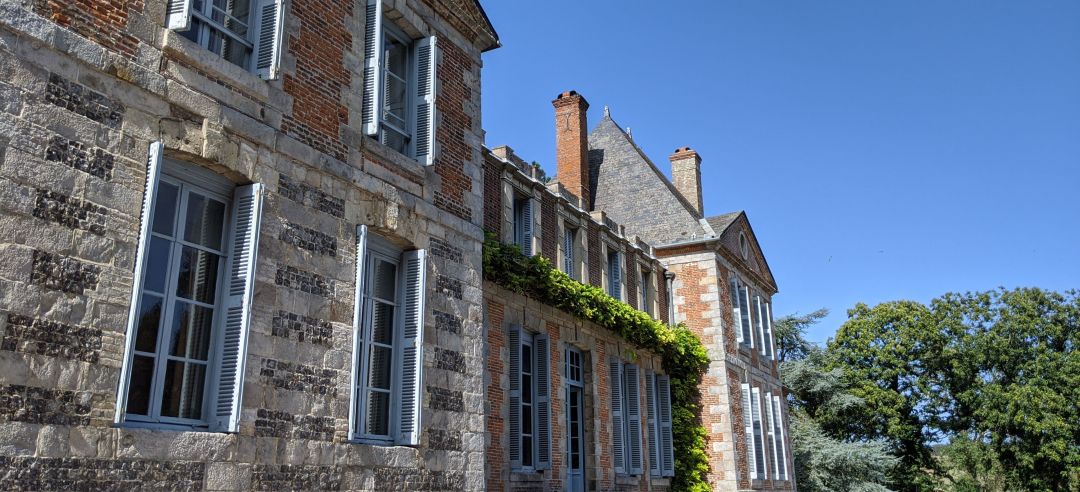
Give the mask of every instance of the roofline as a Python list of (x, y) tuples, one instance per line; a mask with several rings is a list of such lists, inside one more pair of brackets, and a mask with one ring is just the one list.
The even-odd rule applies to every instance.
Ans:
[(500, 38), (483, 6), (479, 0), (474, 0), (475, 5), (482, 15), (487, 25), (489, 33), (493, 42), (483, 49), (481, 51), (482, 53), (496, 49), (502, 46)]

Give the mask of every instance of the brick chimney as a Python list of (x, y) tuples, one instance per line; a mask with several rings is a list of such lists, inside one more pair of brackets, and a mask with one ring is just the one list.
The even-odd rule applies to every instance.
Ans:
[(587, 139), (587, 116), (588, 102), (575, 91), (568, 91), (559, 95), (552, 103), (555, 109), (557, 180), (569, 191), (579, 197), (582, 208), (587, 210), (591, 208), (591, 193), (589, 179), (588, 144)]
[(695, 209), (699, 215), (704, 215), (700, 170), (701, 158), (698, 153), (689, 147), (681, 147), (668, 157), (672, 166), (672, 176), (674, 186)]

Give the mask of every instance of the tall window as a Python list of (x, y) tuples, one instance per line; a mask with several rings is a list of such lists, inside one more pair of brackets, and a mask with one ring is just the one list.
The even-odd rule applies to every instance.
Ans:
[(282, 33), (282, 0), (169, 0), (167, 11), (167, 27), (180, 32), (184, 37), (221, 56), (228, 61), (265, 78), (276, 78)]
[(116, 416), (116, 423), (159, 425), (235, 432), (238, 416), (240, 387), (254, 279), (254, 267), (261, 202), (261, 185), (236, 186), (217, 174), (195, 166), (162, 158), (163, 145), (156, 143), (151, 146), (136, 262), (136, 272)]
[(737, 326), (736, 331), (738, 342), (751, 347), (755, 346), (754, 338), (752, 334), (750, 299), (749, 287), (736, 277), (732, 277), (729, 282), (731, 303), (733, 307), (733, 318)]
[(652, 277), (651, 271), (645, 269), (641, 269), (638, 285), (639, 291), (639, 304), (641, 311), (651, 315), (653, 314)]
[(754, 308), (757, 332), (759, 340), (759, 349), (762, 355), (772, 358), (773, 354), (772, 331), (771, 315), (769, 311), (769, 304), (761, 295), (755, 294), (754, 299)]
[(622, 300), (622, 281), (621, 254), (618, 250), (609, 249), (607, 256), (607, 266), (608, 294), (616, 300)]
[(772, 403), (771, 408), (770, 419), (772, 430), (772, 436), (774, 440), (774, 448), (776, 456), (776, 466), (774, 474), (776, 479), (783, 480), (788, 480), (787, 470), (786, 449), (785, 436), (782, 417), (782, 409), (781, 404), (783, 400), (779, 395), (771, 395)]
[(418, 443), (419, 426), (420, 376), (424, 311), (426, 256), (424, 250), (401, 251), (382, 238), (368, 232), (365, 225), (358, 228), (356, 303), (354, 315), (353, 400), (350, 423), (350, 438), (364, 442), (413, 445)]
[(614, 357), (609, 360), (609, 385), (611, 401), (613, 461), (616, 474), (641, 475), (643, 470), (641, 433), (640, 382), (639, 367)]
[(551, 415), (550, 392), (550, 366), (549, 339), (546, 335), (525, 333), (517, 325), (509, 327), (508, 340), (510, 348), (509, 367), (510, 390), (509, 395), (509, 451), (512, 469), (528, 471), (550, 468), (550, 421)]
[(433, 164), (435, 156), (435, 123), (436, 37), (430, 37), (413, 40), (391, 22), (385, 22), (381, 0), (366, 0), (365, 19), (365, 61), (362, 118), (366, 133), (392, 149), (427, 165)]
[(563, 250), (563, 271), (573, 279), (578, 280), (577, 269), (575, 259), (575, 249), (578, 230), (573, 228), (565, 227), (564, 231)]
[(529, 197), (523, 196), (515, 196), (512, 209), (513, 217), (514, 243), (518, 245), (523, 253), (527, 256), (533, 256), (533, 202)]
[(751, 388), (750, 384), (742, 384), (742, 391), (744, 422), (747, 450), (748, 467), (751, 479), (766, 479), (765, 455), (766, 451), (763, 433), (762, 420), (761, 398), (760, 389), (756, 387)]
[(654, 476), (674, 476), (674, 463), (671, 406), (670, 393), (670, 380), (668, 376), (650, 373), (646, 373), (646, 408), (648, 443), (649, 449), (650, 474)]

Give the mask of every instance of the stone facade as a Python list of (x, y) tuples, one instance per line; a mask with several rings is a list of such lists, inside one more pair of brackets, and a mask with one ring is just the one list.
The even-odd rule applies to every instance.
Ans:
[[(386, 20), (413, 37), (438, 37), (436, 159), (427, 167), (365, 136), (361, 122), (364, 10), (359, 2), (288, 1), (284, 14), (280, 76), (266, 81), (166, 28), (166, 0), (71, 1), (0, 2), (0, 264), (0, 490), (481, 490), (485, 485), (481, 247), (482, 242), (480, 78), (481, 52), (498, 45), (494, 32), (476, 2), (455, 0), (401, 0), (382, 4)], [(112, 422), (124, 354), (150, 142), (162, 141), (168, 161), (181, 161), (219, 175), (237, 184), (260, 183), (265, 186), (238, 433), (117, 426)], [(381, 446), (348, 441), (357, 227), (361, 224), (405, 249), (428, 249), (427, 312), (423, 313), (420, 445)]]

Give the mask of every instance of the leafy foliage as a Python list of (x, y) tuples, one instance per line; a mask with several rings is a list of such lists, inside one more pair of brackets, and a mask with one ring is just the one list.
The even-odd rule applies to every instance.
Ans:
[(789, 315), (776, 320), (773, 329), (774, 336), (777, 348), (777, 360), (782, 363), (787, 360), (797, 360), (805, 358), (809, 352), (815, 348), (814, 344), (805, 339), (805, 331), (811, 326), (817, 323), (828, 315), (828, 309), (823, 308), (806, 315)]
[(489, 234), (486, 239), (483, 252), (484, 277), (507, 289), (545, 303), (610, 330), (640, 348), (653, 351), (662, 356), (665, 372), (670, 376), (673, 419), (672, 426), (676, 464), (672, 488), (677, 491), (704, 492), (711, 490), (707, 482), (708, 464), (705, 448), (706, 432), (699, 418), (701, 412), (699, 383), (709, 363), (707, 351), (698, 338), (684, 326), (669, 326), (655, 320), (650, 316), (610, 297), (600, 288), (578, 282), (554, 267), (541, 256), (525, 257), (516, 245), (505, 245)]
[(801, 491), (886, 492), (890, 490), (882, 484), (886, 482), (886, 472), (894, 467), (898, 459), (890, 454), (884, 441), (850, 442), (839, 440), (828, 435), (807, 415), (798, 412), (792, 414), (790, 429), (796, 468), (796, 480)]

